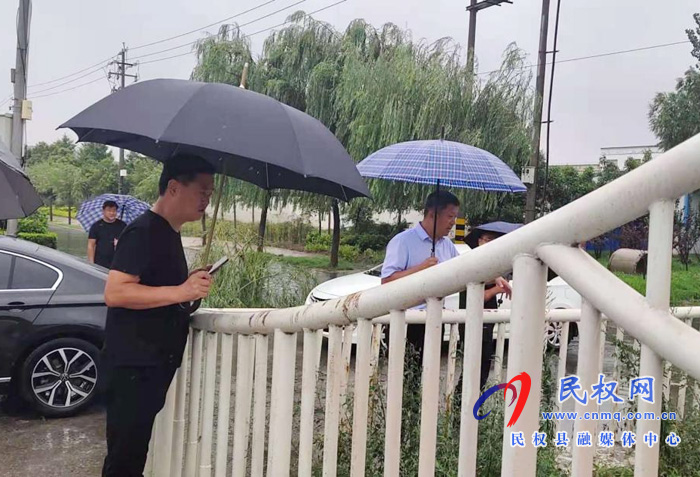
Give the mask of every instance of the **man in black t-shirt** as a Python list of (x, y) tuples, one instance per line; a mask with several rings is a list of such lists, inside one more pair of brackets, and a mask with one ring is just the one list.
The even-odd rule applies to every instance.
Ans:
[(159, 184), (160, 197), (152, 208), (129, 225), (120, 236), (105, 289), (105, 299), (108, 309), (104, 346), (102, 356), (106, 372), (107, 442), (108, 452), (101, 475), (125, 477), (142, 475), (155, 416), (164, 405), (166, 394), (176, 370), (181, 363), (189, 327), (189, 303), (207, 296), (212, 278), (204, 269), (189, 274), (179, 232), (183, 223), (199, 220), (207, 207), (212, 193), (214, 168), (203, 159), (191, 156), (176, 156), (165, 163)]
[(106, 268), (110, 268), (114, 255), (117, 240), (121, 233), (126, 227), (125, 223), (117, 218), (117, 205), (115, 201), (108, 200), (103, 203), (103, 218), (94, 223), (90, 228), (89, 233), (87, 249), (87, 253), (88, 261), (102, 266)]

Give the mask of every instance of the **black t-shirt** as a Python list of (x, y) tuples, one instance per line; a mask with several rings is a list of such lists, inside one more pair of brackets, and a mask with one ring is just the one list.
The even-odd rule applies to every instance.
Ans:
[[(108, 308), (104, 356), (111, 364), (118, 366), (131, 366), (180, 365), (189, 329), (189, 314), (187, 309), (176, 304), (168, 306), (143, 310), (136, 310), (120, 308)], [(178, 286), (188, 279), (188, 270), (180, 236), (162, 216), (148, 210), (126, 228), (119, 239), (111, 270), (114, 270), (140, 277), (140, 284), (152, 287)]]
[(126, 228), (126, 224), (122, 221), (118, 219), (111, 223), (105, 221), (102, 218), (91, 226), (89, 233), (89, 239), (96, 239), (95, 259), (95, 263), (104, 267), (110, 268), (115, 252), (114, 240), (118, 239), (123, 230)]

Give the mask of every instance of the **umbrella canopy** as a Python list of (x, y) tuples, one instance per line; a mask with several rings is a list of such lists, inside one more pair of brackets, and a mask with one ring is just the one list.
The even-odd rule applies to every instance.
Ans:
[(27, 175), (23, 172), (19, 161), (4, 144), (0, 141), (0, 219), (13, 219), (25, 217), (31, 214), (35, 211), (42, 205), (42, 201), (38, 194), (32, 185)]
[(179, 153), (199, 156), (208, 160), (221, 172), (268, 189), (295, 189), (323, 194), (347, 201), (355, 197), (369, 196), (369, 191), (348, 153), (334, 135), (319, 121), (270, 97), (230, 85), (170, 79), (160, 79), (137, 83), (109, 95), (60, 126), (72, 129), (82, 141), (101, 143), (132, 150), (163, 162)]
[(491, 153), (473, 146), (446, 140), (423, 140), (398, 143), (378, 150), (359, 163), (357, 167), (361, 175), (366, 177), (432, 185), (457, 188), (465, 188), (497, 192), (526, 192), (526, 187), (506, 163)]
[(105, 201), (112, 201), (116, 203), (118, 208), (118, 218), (128, 224), (151, 208), (151, 205), (136, 198), (128, 195), (110, 194), (104, 194), (83, 202), (76, 217), (85, 231), (89, 231), (92, 225), (103, 217), (103, 205)]
[(501, 236), (516, 230), (522, 226), (522, 224), (518, 224), (500, 221), (497, 221), (481, 225), (473, 228), (463, 241), (472, 249), (478, 247), (478, 240), (484, 233), (489, 232)]

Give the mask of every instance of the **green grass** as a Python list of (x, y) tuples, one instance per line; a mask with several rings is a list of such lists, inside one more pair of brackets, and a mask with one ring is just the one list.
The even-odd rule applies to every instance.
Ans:
[[(330, 264), (330, 259), (328, 256), (320, 255), (319, 256), (305, 257), (275, 256), (280, 262), (307, 269), (325, 269), (329, 270), (333, 269)], [(361, 263), (355, 263), (344, 260), (339, 260), (338, 266), (333, 270), (353, 270), (363, 268)]]
[[(700, 283), (700, 263), (696, 257), (686, 270), (684, 265), (676, 258), (673, 259), (672, 267), (671, 290), (671, 306), (688, 306), (700, 304), (700, 288), (697, 283)], [(614, 274), (627, 284), (641, 294), (645, 294), (646, 284), (646, 280), (644, 276), (640, 275), (628, 274), (617, 272)], [(604, 254), (598, 261), (603, 265), (607, 267), (609, 259), (609, 254)]]

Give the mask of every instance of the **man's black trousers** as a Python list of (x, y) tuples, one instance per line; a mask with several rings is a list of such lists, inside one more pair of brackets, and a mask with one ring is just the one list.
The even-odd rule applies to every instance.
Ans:
[(102, 476), (107, 477), (117, 476), (122, 477), (142, 476), (145, 464), (155, 416), (163, 407), (168, 389), (177, 368), (171, 365), (166, 366), (122, 367), (112, 367), (107, 370), (107, 379), (105, 396), (107, 411), (107, 442), (108, 454), (105, 459)]

